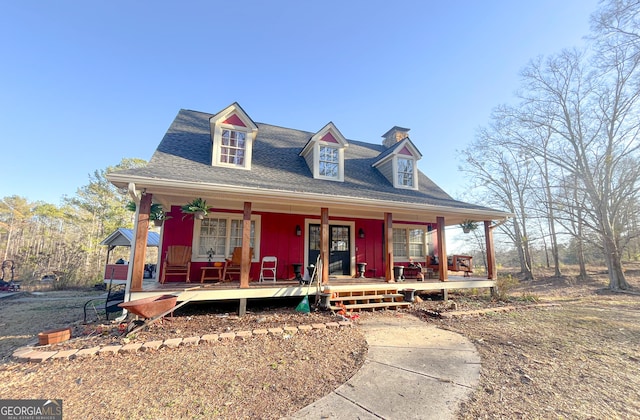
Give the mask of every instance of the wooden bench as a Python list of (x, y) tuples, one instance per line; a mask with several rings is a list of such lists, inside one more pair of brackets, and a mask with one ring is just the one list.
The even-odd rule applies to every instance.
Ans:
[[(469, 277), (473, 270), (472, 256), (462, 255), (455, 255), (448, 257), (447, 270), (455, 272), (463, 272), (464, 277)], [(433, 262), (427, 265), (434, 272), (439, 272), (439, 265)]]

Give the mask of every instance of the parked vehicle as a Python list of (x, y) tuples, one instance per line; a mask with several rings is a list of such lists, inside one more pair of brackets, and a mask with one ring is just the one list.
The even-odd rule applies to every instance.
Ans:
[(42, 282), (54, 282), (57, 280), (57, 276), (54, 274), (49, 274), (42, 276), (41, 281)]

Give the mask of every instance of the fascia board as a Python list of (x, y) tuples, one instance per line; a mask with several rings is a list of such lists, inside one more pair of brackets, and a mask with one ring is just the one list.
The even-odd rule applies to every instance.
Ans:
[(114, 174), (108, 174), (106, 179), (119, 186), (133, 182), (140, 188), (158, 189), (158, 194), (166, 193), (183, 196), (198, 195), (206, 195), (206, 193), (222, 193), (229, 197), (244, 201), (257, 201), (271, 202), (275, 199), (281, 201), (285, 200), (293, 204), (307, 205), (311, 202), (325, 203), (332, 206), (376, 210), (385, 209), (385, 212), (423, 212), (447, 214), (465, 218), (483, 218), (487, 217), (493, 220), (502, 220), (513, 216), (508, 213), (498, 211), (460, 208), (456, 207), (408, 203), (389, 200), (382, 200), (362, 198), (358, 198), (356, 206), (352, 196), (330, 196), (322, 194), (287, 191), (274, 191), (238, 186), (232, 186), (220, 184), (208, 184), (186, 181), (180, 181), (130, 176), (121, 176)]

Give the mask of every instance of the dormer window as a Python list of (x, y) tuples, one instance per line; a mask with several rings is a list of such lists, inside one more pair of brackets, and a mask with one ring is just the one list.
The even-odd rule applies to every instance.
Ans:
[(305, 146), (300, 154), (306, 161), (315, 178), (337, 181), (341, 182), (344, 181), (344, 150), (348, 147), (348, 143), (333, 123), (329, 123), (313, 136)]
[(397, 164), (397, 182), (399, 186), (412, 188), (414, 185), (414, 171), (415, 165), (413, 159), (402, 158), (398, 157), (396, 160)]
[(320, 146), (319, 161), (319, 175), (324, 177), (337, 178), (339, 173), (339, 153), (337, 148), (328, 146)]
[(418, 178), (417, 161), (422, 157), (420, 153), (408, 137), (399, 137), (391, 136), (391, 140), (396, 137), (401, 139), (395, 143), (391, 141), (386, 141), (385, 145), (389, 144), (388, 149), (381, 153), (372, 166), (378, 169), (383, 176), (396, 188), (403, 189), (418, 189)]
[(257, 134), (257, 127), (236, 102), (214, 116), (210, 119), (212, 143), (212, 155), (211, 162), (212, 166), (218, 166), (242, 169), (251, 169), (252, 148), (254, 140)]
[(244, 167), (245, 163), (246, 148), (246, 133), (228, 129), (222, 129), (222, 136), (220, 158), (220, 163), (225, 164), (229, 164), (237, 166)]

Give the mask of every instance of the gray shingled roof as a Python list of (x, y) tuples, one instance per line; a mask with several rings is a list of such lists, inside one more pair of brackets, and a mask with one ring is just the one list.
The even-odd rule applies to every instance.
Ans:
[[(398, 147), (399, 142), (389, 147), (381, 153), (376, 158), (372, 163), (372, 164), (381, 160), (395, 152), (395, 151)], [(417, 147), (413, 143), (408, 136), (406, 138), (402, 140), (407, 140), (411, 145), (413, 147), (420, 153)]]
[(317, 193), (322, 195), (362, 198), (469, 209), (492, 210), (483, 207), (461, 202), (453, 199), (420, 171), (418, 178), (419, 191), (396, 189), (372, 164), (388, 149), (381, 144), (375, 144), (347, 139), (349, 145), (345, 152), (344, 182), (314, 179), (304, 159), (298, 155), (308, 141), (315, 133), (258, 123), (258, 133), (253, 145), (252, 166), (251, 171), (211, 166), (212, 149), (209, 120), (213, 114), (181, 109), (146, 167), (127, 170), (117, 173), (159, 179), (231, 185), (277, 191)]

